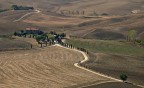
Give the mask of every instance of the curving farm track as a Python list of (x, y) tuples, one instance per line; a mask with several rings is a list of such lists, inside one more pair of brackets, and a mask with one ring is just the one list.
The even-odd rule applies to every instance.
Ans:
[(76, 85), (82, 84), (80, 85), (86, 85), (86, 83), (99, 83), (103, 82), (114, 81), (109, 79), (86, 71), (75, 67), (73, 64), (79, 61), (83, 60), (83, 58), (82, 54), (78, 53), (77, 52), (61, 48), (56, 46), (51, 46), (53, 47), (49, 47), (42, 49), (37, 49), (22, 51), (14, 51), (4, 52), (0, 52), (0, 88), (61, 88)]
[(34, 12), (27, 13), (21, 17), (13, 21), (13, 22), (17, 22), (20, 21), (26, 17), (32, 14), (36, 13), (40, 13), (42, 11), (36, 10), (34, 10)]

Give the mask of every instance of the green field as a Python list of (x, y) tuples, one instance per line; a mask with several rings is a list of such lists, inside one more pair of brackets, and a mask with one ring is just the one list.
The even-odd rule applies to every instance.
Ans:
[(139, 56), (144, 56), (144, 48), (141, 48), (139, 47), (126, 42), (115, 41), (105, 40), (97, 40), (81, 39), (82, 40), (78, 39), (69, 39), (71, 40), (67, 40), (66, 43), (72, 44), (76, 47), (79, 47), (84, 48), (93, 52), (107, 53), (116, 54), (126, 55)]

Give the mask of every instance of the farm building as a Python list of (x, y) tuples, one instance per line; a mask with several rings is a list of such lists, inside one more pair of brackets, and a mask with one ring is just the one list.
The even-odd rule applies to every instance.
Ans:
[(27, 34), (43, 34), (44, 32), (39, 29), (35, 28), (25, 28), (27, 29), (23, 31)]

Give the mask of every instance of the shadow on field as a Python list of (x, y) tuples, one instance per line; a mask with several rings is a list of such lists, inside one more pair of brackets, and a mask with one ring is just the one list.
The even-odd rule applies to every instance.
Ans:
[(99, 29), (95, 30), (95, 31), (90, 33), (83, 38), (87, 38), (97, 39), (101, 39), (104, 40), (102, 39), (106, 40), (104, 39), (109, 40), (114, 40), (121, 39), (125, 39), (125, 36), (122, 34), (117, 32), (109, 31), (101, 29)]

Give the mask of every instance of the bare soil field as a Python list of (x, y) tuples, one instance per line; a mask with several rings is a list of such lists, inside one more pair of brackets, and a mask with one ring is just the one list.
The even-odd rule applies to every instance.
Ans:
[(12, 22), (17, 19), (21, 17), (27, 13), (32, 12), (34, 11), (23, 11), (25, 10), (21, 11), (16, 11), (11, 10), (1, 13), (0, 14), (0, 18), (1, 16), (0, 20), (2, 23), (11, 22)]
[(83, 56), (80, 54), (76, 52), (69, 50), (68, 50), (54, 46), (50, 47), (49, 47), (42, 49), (36, 49), (23, 51), (19, 50), (20, 51), (14, 51), (0, 52), (0, 80), (0, 87), (3, 88), (61, 88), (70, 86), (74, 85), (90, 83), (96, 82), (95, 83), (110, 81), (109, 79), (102, 77), (80, 69), (75, 67), (73, 64), (83, 59)]
[(39, 14), (33, 14), (33, 15), (28, 17), (27, 19), (23, 20), (23, 22), (34, 24), (36, 24), (40, 26), (51, 26), (55, 27), (60, 26), (64, 26), (68, 25), (73, 26), (84, 22), (92, 20), (93, 19), (88, 19), (76, 18), (68, 17), (70, 18), (66, 17), (54, 16), (48, 15), (41, 13)]

